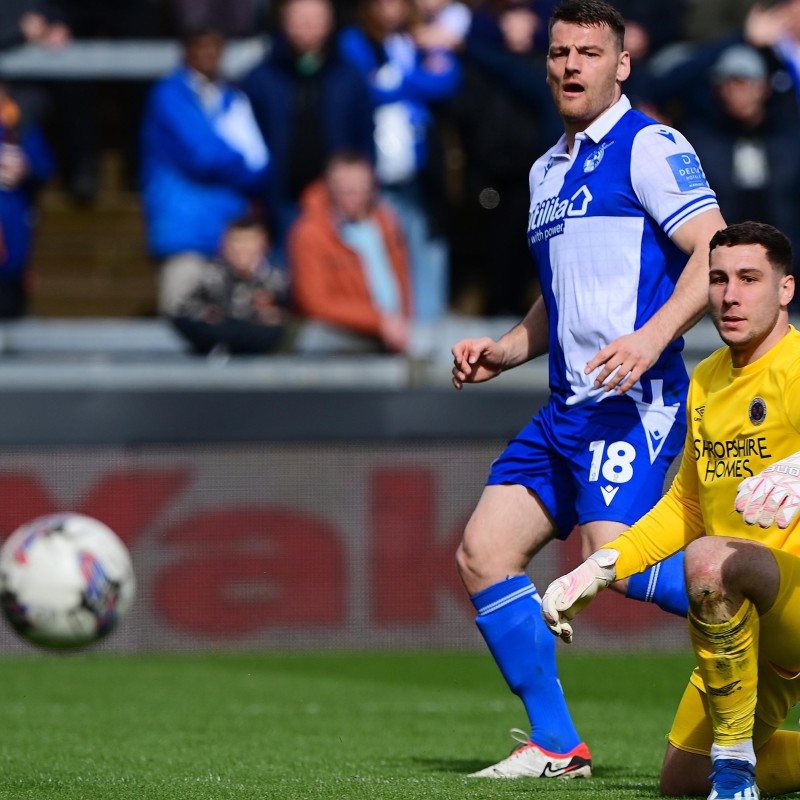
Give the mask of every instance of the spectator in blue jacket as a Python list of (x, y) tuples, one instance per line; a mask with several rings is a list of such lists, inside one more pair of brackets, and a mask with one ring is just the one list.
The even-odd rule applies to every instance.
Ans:
[(335, 153), (344, 150), (360, 152), (372, 160), (374, 150), (372, 112), (367, 83), (357, 69), (339, 58), (334, 42), (334, 10), (331, 0), (284, 0), (279, 10), (279, 25), (269, 55), (242, 81), (242, 87), (249, 97), (258, 123), (272, 155), (273, 164), (266, 190), (266, 207), (274, 239), (274, 257), (281, 261), (284, 250), (286, 234), (299, 213), (299, 201), (304, 189), (322, 176), (326, 162)]
[(0, 85), (0, 318), (13, 318), (23, 316), (27, 310), (29, 290), (29, 276), (27, 270), (29, 264), (34, 227), (37, 189), (54, 173), (54, 161), (45, 138), (38, 127), (23, 120), (18, 106), (5, 86)]
[(250, 211), (255, 198), (262, 194), (268, 167), (269, 154), (246, 96), (220, 77), (219, 69), (224, 43), (223, 35), (207, 29), (190, 32), (184, 39), (184, 63), (176, 71), (160, 80), (152, 89), (142, 125), (141, 182), (149, 249), (160, 263), (159, 310), (170, 308), (175, 295), (181, 295), (184, 282), (193, 280), (204, 262), (218, 252), (226, 225)]
[(417, 14), (412, 0), (360, 0), (361, 24), (346, 28), (340, 37), (343, 56), (359, 69), (369, 82), (375, 118), (376, 170), (382, 191), (398, 212), (407, 240), (412, 270), (416, 318), (421, 321), (436, 321), (449, 308), (449, 250), (446, 235), (446, 221), (441, 212), (445, 207), (443, 146), (436, 112), (456, 94), (461, 78), (459, 62), (454, 52), (446, 46), (423, 44), (416, 30)]

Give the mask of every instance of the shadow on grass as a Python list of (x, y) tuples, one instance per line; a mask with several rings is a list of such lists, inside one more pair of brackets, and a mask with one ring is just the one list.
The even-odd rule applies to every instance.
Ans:
[(415, 757), (408, 760), (414, 765), (419, 768), (434, 772), (442, 772), (462, 775), (464, 777), (487, 766), (487, 762), (468, 759), (452, 759), (421, 757)]

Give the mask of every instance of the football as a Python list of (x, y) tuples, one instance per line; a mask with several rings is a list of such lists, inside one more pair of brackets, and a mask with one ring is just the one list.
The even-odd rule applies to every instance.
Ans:
[(73, 649), (87, 646), (105, 637), (115, 629), (131, 605), (135, 594), (135, 579), (129, 552), (117, 535), (102, 522), (83, 514), (65, 513), (39, 517), (15, 530), (0, 548), (0, 606), (7, 621), (21, 637), (39, 646), (55, 649)]

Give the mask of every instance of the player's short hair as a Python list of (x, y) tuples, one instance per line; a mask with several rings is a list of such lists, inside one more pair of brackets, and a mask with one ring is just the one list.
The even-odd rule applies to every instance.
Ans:
[(624, 49), (625, 25), (624, 18), (618, 9), (603, 0), (563, 0), (554, 10), (550, 19), (548, 30), (550, 34), (555, 23), (560, 21), (566, 23), (589, 27), (608, 27), (614, 35), (620, 51)]
[(746, 221), (741, 223), (732, 224), (714, 234), (710, 242), (710, 252), (719, 247), (732, 247), (742, 245), (761, 245), (766, 251), (767, 259), (773, 268), (783, 275), (791, 275), (793, 271), (793, 255), (791, 242), (785, 234), (775, 227), (765, 223), (753, 221)]

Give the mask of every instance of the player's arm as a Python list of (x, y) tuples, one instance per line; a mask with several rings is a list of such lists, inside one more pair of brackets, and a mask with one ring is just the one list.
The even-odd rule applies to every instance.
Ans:
[(670, 299), (662, 307), (641, 329), (657, 339), (661, 345), (659, 353), (699, 321), (706, 312), (708, 301), (708, 284), (709, 243), (715, 233), (727, 226), (719, 210), (715, 208), (704, 212), (686, 222), (673, 233), (672, 240), (689, 258)]
[(695, 324), (705, 313), (708, 294), (708, 255), (710, 238), (726, 224), (717, 208), (708, 210), (689, 220), (676, 230), (671, 238), (679, 248), (690, 256), (669, 300), (639, 329), (615, 340), (601, 350), (586, 364), (585, 373), (589, 374), (602, 366), (595, 380), (595, 386), (622, 394), (632, 388), (645, 372), (653, 366), (667, 346)]
[(522, 321), (496, 341), (488, 337), (464, 339), (458, 342), (451, 350), (454, 362), (452, 373), (454, 386), (460, 390), (465, 383), (478, 383), (492, 379), (502, 372), (517, 366), (548, 351), (548, 317), (542, 298), (538, 297)]

